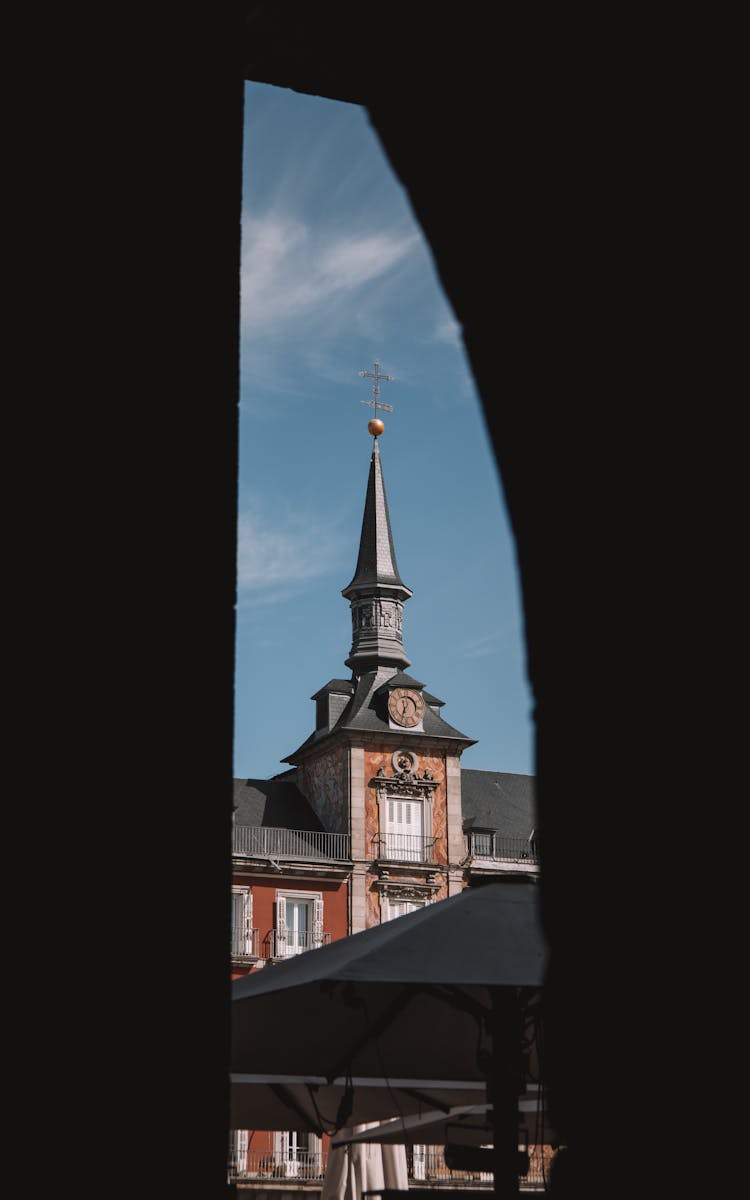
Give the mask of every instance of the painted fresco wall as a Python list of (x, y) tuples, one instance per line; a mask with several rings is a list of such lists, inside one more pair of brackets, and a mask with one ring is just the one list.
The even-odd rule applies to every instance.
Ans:
[[(447, 807), (444, 756), (422, 754), (412, 744), (405, 742), (404, 748), (417, 755), (417, 773), (421, 776), (427, 770), (438, 784), (433, 793), (433, 823), (432, 834), (435, 838), (434, 855), (437, 863), (448, 864), (447, 825)], [(382, 767), (387, 779), (394, 774), (392, 758), (395, 749), (400, 748), (391, 745), (376, 749), (366, 748), (365, 753), (366, 810), (365, 839), (368, 854), (379, 832), (377, 792), (375, 786), (370, 786), (369, 781), (377, 775), (378, 769)]]
[(343, 746), (324, 752), (316, 757), (306, 760), (301, 767), (303, 793), (318, 816), (326, 832), (347, 834), (349, 830), (347, 751)]
[(379, 877), (378, 872), (371, 868), (368, 872), (366, 887), (366, 928), (381, 924), (380, 900), (378, 892), (372, 886), (375, 880)]
[[(403, 746), (385, 745), (375, 748), (369, 747), (365, 749), (365, 853), (373, 857), (377, 855), (377, 840), (379, 833), (379, 810), (376, 787), (370, 784), (370, 780), (377, 776), (378, 769), (382, 768), (387, 779), (394, 775), (393, 760), (394, 751), (402, 748), (417, 756), (417, 774), (422, 777), (427, 771), (438, 784), (433, 793), (432, 835), (435, 839), (433, 855), (435, 861), (447, 867), (448, 859), (447, 824), (447, 803), (444, 756), (424, 753), (409, 739), (404, 738)], [(380, 898), (373, 885), (379, 877), (378, 871), (373, 867), (368, 873), (366, 896), (366, 918), (368, 927), (381, 923)], [(446, 898), (448, 894), (446, 875), (434, 899)], [(424, 873), (414, 875), (415, 881), (424, 881)], [(400, 878), (407, 878), (401, 873)]]

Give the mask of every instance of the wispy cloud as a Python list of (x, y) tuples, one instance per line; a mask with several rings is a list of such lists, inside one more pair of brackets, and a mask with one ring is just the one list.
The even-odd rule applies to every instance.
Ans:
[[(366, 299), (364, 288), (375, 281), (382, 281), (422, 245), (417, 232), (387, 231), (342, 233), (311, 228), (299, 220), (277, 214), (244, 219), (243, 230), (242, 303), (242, 327), (244, 340), (279, 336), (286, 332), (290, 324), (304, 318), (331, 328), (345, 313), (352, 320), (351, 304)], [(382, 294), (379, 290), (376, 302), (382, 302)]]
[(446, 315), (438, 323), (433, 332), (433, 340), (440, 343), (455, 346), (462, 346), (462, 331), (459, 322), (451, 315)]
[(310, 514), (305, 518), (295, 517), (283, 522), (272, 524), (252, 510), (241, 513), (238, 521), (237, 580), (239, 592), (256, 600), (285, 598), (295, 593), (294, 586), (320, 577), (339, 565), (344, 547), (343, 540), (335, 529), (327, 529), (322, 521)]
[(462, 657), (471, 659), (487, 657), (499, 653), (501, 649), (500, 643), (501, 633), (498, 631), (472, 639), (462, 647)]
[(418, 240), (415, 235), (400, 237), (381, 233), (339, 241), (322, 249), (319, 265), (319, 279), (331, 292), (358, 287), (385, 274), (408, 253)]

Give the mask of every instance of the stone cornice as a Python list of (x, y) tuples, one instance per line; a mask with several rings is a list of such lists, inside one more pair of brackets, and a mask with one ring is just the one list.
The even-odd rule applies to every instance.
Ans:
[(369, 779), (369, 786), (373, 786), (380, 792), (386, 792), (390, 795), (419, 799), (424, 799), (430, 796), (439, 785), (439, 781), (432, 779), (416, 778), (404, 778), (398, 775), (389, 776), (379, 774)]
[(381, 877), (372, 884), (373, 890), (390, 899), (406, 901), (410, 900), (421, 901), (431, 900), (439, 892), (443, 879), (430, 879), (423, 882), (412, 880), (395, 879), (390, 877)]
[(371, 730), (345, 727), (336, 728), (315, 741), (301, 747), (282, 761), (294, 765), (300, 765), (307, 759), (315, 756), (324, 750), (329, 750), (337, 746), (365, 748), (386, 744), (394, 746), (403, 745), (405, 740), (413, 741), (421, 753), (440, 752), (459, 757), (468, 746), (474, 744), (470, 739), (463, 739), (420, 732), (415, 734), (404, 731), (390, 730), (385, 724), (381, 730)]
[(271, 860), (266, 858), (232, 855), (232, 870), (237, 874), (268, 875), (276, 879), (292, 876), (309, 878), (324, 877), (336, 880), (343, 880), (351, 875), (352, 864), (348, 863), (327, 864), (320, 862), (310, 862), (299, 860)]

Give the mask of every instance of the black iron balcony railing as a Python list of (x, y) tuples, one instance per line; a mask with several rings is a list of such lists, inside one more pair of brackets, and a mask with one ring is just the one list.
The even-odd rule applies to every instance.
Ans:
[(268, 932), (260, 943), (260, 957), (265, 960), (270, 959), (290, 957), (330, 943), (331, 939), (330, 932), (315, 934), (310, 931), (296, 931), (287, 929), (286, 934), (273, 930)]
[(314, 1151), (298, 1149), (287, 1151), (273, 1151), (266, 1153), (246, 1149), (235, 1142), (230, 1148), (229, 1175), (230, 1181), (242, 1179), (269, 1180), (295, 1180), (322, 1181), (325, 1175), (327, 1156), (320, 1150)]
[[(326, 1174), (327, 1154), (322, 1150), (292, 1149), (264, 1152), (248, 1149), (240, 1134), (234, 1133), (230, 1147), (228, 1171), (230, 1181), (245, 1180), (260, 1183), (265, 1181), (300, 1180), (322, 1182)], [(438, 1199), (442, 1188), (487, 1189), (489, 1196), (493, 1191), (493, 1177), (491, 1173), (450, 1170), (445, 1164), (443, 1146), (406, 1146), (408, 1183), (410, 1187), (434, 1187)], [(544, 1192), (549, 1180), (550, 1147), (529, 1147), (529, 1167), (527, 1173), (519, 1178), (519, 1190), (523, 1193)]]
[(373, 840), (373, 856), (376, 860), (397, 862), (434, 863), (434, 851), (435, 837), (429, 837), (385, 832), (377, 835)]
[(258, 928), (253, 928), (247, 935), (233, 930), (232, 939), (232, 958), (262, 959), (266, 960), (293, 956), (319, 946), (328, 944), (331, 940), (331, 935), (328, 931), (316, 935), (309, 931), (288, 931), (284, 934), (271, 929), (261, 940)]
[(231, 953), (234, 958), (243, 957), (251, 957), (255, 958), (259, 957), (259, 932), (256, 927), (246, 932), (239, 929), (232, 929), (232, 946)]
[(539, 865), (539, 852), (538, 839), (532, 838), (504, 837), (497, 833), (470, 833), (465, 837), (466, 853), (476, 859), (485, 859), (501, 862), (510, 862), (528, 865)]
[[(269, 827), (235, 826), (232, 832), (232, 850), (237, 857), (254, 857), (278, 860), (310, 860), (344, 862), (351, 862), (351, 835), (318, 831), (303, 831)], [(539, 844), (537, 838), (520, 838), (506, 837), (496, 833), (471, 833), (464, 837), (466, 854), (475, 859), (515, 863), (536, 867), (539, 863)], [(433, 863), (435, 838), (397, 833), (382, 833), (373, 838), (373, 858), (390, 861), (425, 863)]]
[[(487, 1172), (451, 1170), (445, 1165), (444, 1148), (432, 1145), (406, 1146), (408, 1179), (411, 1187), (433, 1186), (437, 1189), (446, 1185), (452, 1188), (486, 1188), (493, 1191), (494, 1179), (492, 1173)], [(519, 1178), (519, 1191), (524, 1192), (543, 1192), (549, 1179), (549, 1164), (552, 1147), (527, 1147), (529, 1163), (527, 1173)]]
[(303, 831), (281, 828), (249, 826), (234, 826), (232, 833), (232, 851), (236, 856), (271, 858), (276, 859), (307, 859), (349, 861), (351, 856), (350, 836), (346, 834), (331, 833), (318, 831)]

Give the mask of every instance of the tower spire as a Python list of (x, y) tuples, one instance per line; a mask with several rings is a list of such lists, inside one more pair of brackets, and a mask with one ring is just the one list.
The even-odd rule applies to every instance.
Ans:
[(377, 417), (377, 408), (393, 409), (378, 401), (380, 380), (392, 377), (380, 374), (380, 363), (375, 359), (375, 372), (359, 372), (360, 376), (368, 376), (374, 379), (374, 400), (365, 402), (375, 407), (376, 417), (368, 423), (368, 430), (374, 436), (357, 564), (352, 580), (341, 592), (350, 601), (353, 638), (351, 650), (346, 665), (359, 675), (382, 666), (405, 667), (411, 664), (403, 649), (402, 628), (403, 603), (413, 594), (401, 579), (397, 564), (377, 438), (383, 432), (383, 424)]

